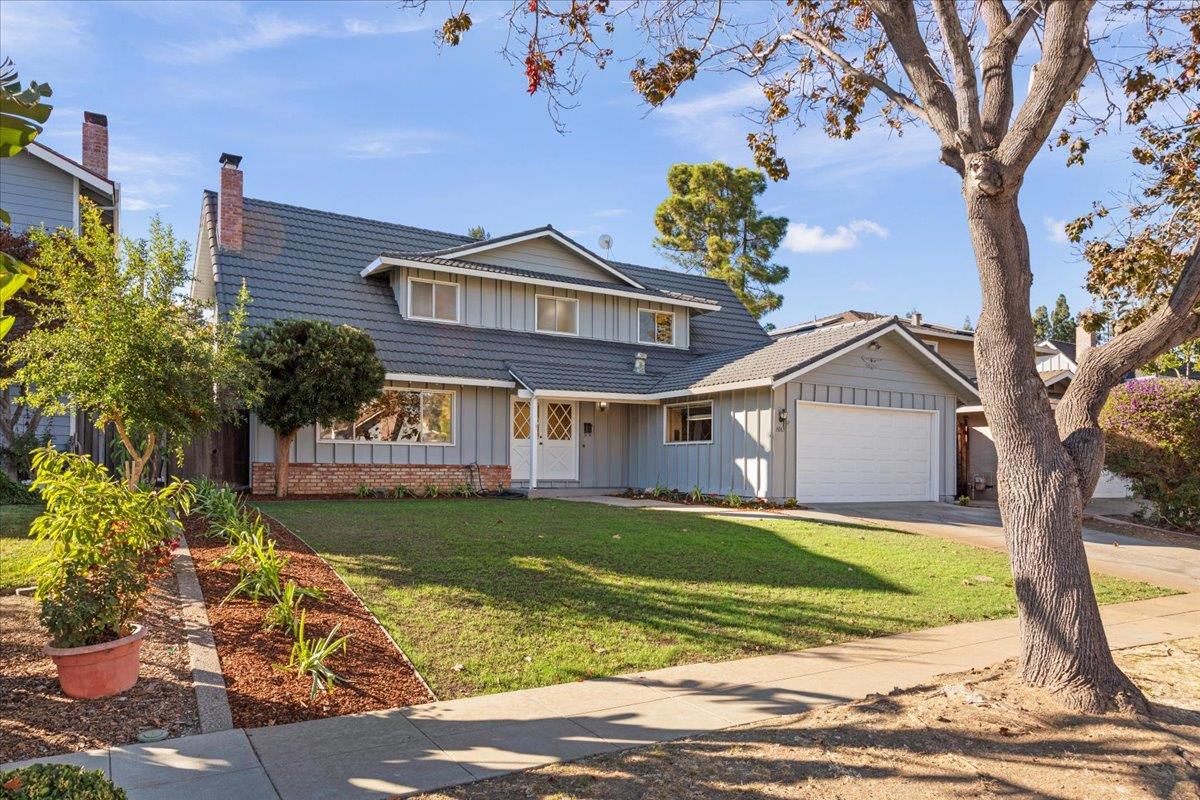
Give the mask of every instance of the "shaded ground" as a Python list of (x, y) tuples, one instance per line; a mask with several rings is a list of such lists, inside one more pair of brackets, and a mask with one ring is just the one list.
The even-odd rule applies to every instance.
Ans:
[(0, 595), (10, 594), (19, 588), (33, 585), (37, 581), (33, 566), (37, 559), (49, 552), (49, 545), (29, 538), (28, 533), (29, 525), (43, 510), (42, 505), (1, 505), (0, 510)]
[(337, 685), (333, 694), (321, 694), (310, 700), (311, 679), (275, 667), (287, 663), (293, 638), (284, 630), (264, 631), (261, 626), (269, 604), (236, 597), (221, 605), (222, 600), (238, 580), (238, 569), (233, 563), (215, 567), (214, 560), (230, 549), (223, 541), (202, 535), (209, 524), (195, 515), (185, 521), (188, 542), (203, 593), (226, 684), (235, 727), (257, 727), (429, 702), (432, 696), (363, 605), (323, 560), (277, 523), (271, 523), (271, 533), (277, 543), (278, 551), (289, 559), (283, 578), (327, 592), (324, 601), (306, 600), (306, 638), (323, 637), (338, 625), (338, 635), (349, 635), (346, 652), (332, 656), (327, 664), (346, 681)]
[(1021, 686), (1012, 677), (1011, 663), (946, 677), (940, 685), (894, 693), (688, 740), (519, 773), (425, 796), (429, 800), (496, 800), (514, 798), (637, 800), (730, 800), (879, 798), (886, 800), (915, 797), (943, 800), (967, 797), (1026, 797), (1097, 800), (1130, 797), (1181, 800), (1200, 798), (1200, 637), (1119, 652), (1118, 660), (1155, 704), (1153, 722), (1076, 714)]
[[(931, 537), (865, 526), (832, 524), (784, 517), (764, 519), (658, 512), (563, 501), (505, 502), (484, 500), (270, 501), (262, 507), (324, 556), (380, 619), (443, 700), (703, 661), (717, 661), (1015, 614), (1015, 600), (1005, 555)], [(1170, 593), (1144, 584), (1096, 576), (1100, 602), (1118, 602)]]
[(174, 737), (199, 733), (199, 723), (189, 661), (180, 617), (175, 578), (172, 573), (159, 583), (148, 599), (146, 610), (138, 621), (149, 629), (142, 643), (139, 680), (131, 690), (118, 696), (93, 700), (70, 699), (60, 692), (53, 663), (40, 651), (49, 638), (37, 620), (38, 605), (32, 598), (21, 596), (0, 597), (0, 762), (45, 756), (88, 748), (134, 742), (140, 729), (165, 728)]

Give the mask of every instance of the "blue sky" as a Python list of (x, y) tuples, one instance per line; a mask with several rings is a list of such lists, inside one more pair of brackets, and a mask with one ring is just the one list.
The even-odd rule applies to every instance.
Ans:
[[(41, 3), (6, 0), (0, 7), (0, 52), (14, 59), (23, 77), (51, 83), (56, 108), (42, 141), (76, 158), (83, 110), (107, 113), (111, 135), (111, 175), (124, 185), (124, 233), (140, 236), (156, 213), (194, 244), (201, 189), (215, 188), (220, 152), (242, 154), (246, 195), (459, 233), (478, 223), (495, 235), (550, 223), (594, 248), (601, 232), (614, 236), (613, 258), (662, 266), (653, 246), (653, 210), (664, 197), (666, 169), (674, 162), (718, 160), (748, 165), (743, 136), (752, 127), (740, 116), (755, 96), (746, 86), (708, 76), (686, 87), (672, 103), (649, 114), (630, 88), (626, 64), (590, 74), (576, 109), (565, 113), (566, 135), (555, 132), (542, 98), (526, 95), (522, 70), (499, 57), (505, 30), (498, 19), (480, 19), (459, 48), (438, 50), (432, 34), (444, 15), (440, 2), (422, 18), (388, 3)], [(916, 306), (930, 320), (956, 324), (978, 312), (979, 292), (956, 176), (938, 162), (932, 135), (914, 127), (901, 140), (871, 126), (851, 143), (830, 141), (815, 126), (783, 137), (793, 177), (769, 188), (761, 205), (792, 222), (777, 259), (791, 268), (783, 308), (766, 319), (781, 325), (850, 308), (901, 314)], [(1076, 310), (1087, 305), (1082, 262), (1061, 234), (1061, 221), (1076, 216), (1129, 180), (1129, 162), (1118, 138), (1095, 149), (1086, 166), (1066, 169), (1060, 151), (1040, 155), (1021, 193), (1033, 253), (1035, 306), (1065, 292)]]

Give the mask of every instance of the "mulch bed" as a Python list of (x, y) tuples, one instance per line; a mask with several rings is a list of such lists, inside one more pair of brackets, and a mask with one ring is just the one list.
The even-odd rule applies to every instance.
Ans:
[(282, 525), (265, 517), (279, 553), (290, 559), (283, 575), (302, 586), (323, 589), (327, 595), (321, 602), (306, 598), (306, 637), (323, 636), (339, 624), (338, 636), (348, 634), (347, 651), (334, 656), (328, 663), (347, 682), (339, 683), (331, 694), (320, 693), (310, 701), (311, 679), (275, 668), (287, 663), (293, 640), (286, 630), (263, 631), (261, 625), (269, 604), (236, 597), (221, 605), (221, 601), (237, 582), (238, 570), (233, 563), (215, 566), (213, 561), (230, 549), (222, 540), (206, 536), (208, 522), (196, 514), (185, 520), (186, 533), (203, 593), (227, 688), (234, 726), (257, 727), (418, 704), (435, 699), (394, 644), (358, 599), (319, 556)]
[(132, 689), (118, 696), (93, 700), (70, 699), (59, 690), (54, 664), (40, 650), (49, 637), (37, 620), (38, 604), (30, 596), (0, 596), (0, 762), (47, 756), (89, 748), (133, 743), (141, 729), (165, 728), (173, 738), (200, 732), (198, 714), (174, 574), (169, 574), (152, 592), (139, 622), (149, 629), (142, 643), (139, 679)]

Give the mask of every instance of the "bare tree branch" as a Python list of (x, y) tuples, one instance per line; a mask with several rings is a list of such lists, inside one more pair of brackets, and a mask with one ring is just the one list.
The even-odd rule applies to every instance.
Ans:
[(1041, 14), (1041, 0), (1026, 0), (1014, 19), (1010, 17), (1003, 0), (981, 0), (980, 13), (989, 32), (988, 42), (979, 58), (983, 85), (982, 118), (983, 141), (979, 143), (982, 148), (995, 149), (1008, 130), (1014, 103), (1014, 93), (1012, 67), (1022, 42)]
[(934, 0), (933, 7), (955, 73), (958, 126), (960, 134), (966, 138), (971, 152), (982, 143), (982, 131), (979, 104), (979, 93), (971, 47), (962, 27), (957, 8), (957, 0)]
[(957, 140), (957, 106), (953, 94), (930, 54), (918, 24), (917, 14), (911, 0), (871, 0), (870, 6), (875, 17), (883, 28), (889, 42), (926, 110), (929, 124), (942, 143), (943, 161), (962, 174), (964, 167), (961, 149)]
[(753, 54), (756, 60), (761, 59), (764, 64), (780, 45), (788, 41), (796, 41), (806, 45), (837, 65), (845, 72), (867, 83), (914, 116), (929, 124), (929, 118), (926, 111), (917, 100), (901, 92), (879, 78), (859, 68), (843, 56), (811, 35), (799, 30), (794, 30), (780, 36), (768, 49)]
[(1087, 17), (1096, 0), (1052, 0), (1047, 9), (1041, 59), (1035, 67), (1029, 93), (1008, 131), (998, 145), (997, 158), (1003, 168), (1021, 176), (1047, 140), (1062, 110), (1081, 85), (1087, 73), (1095, 63), (1087, 33)]

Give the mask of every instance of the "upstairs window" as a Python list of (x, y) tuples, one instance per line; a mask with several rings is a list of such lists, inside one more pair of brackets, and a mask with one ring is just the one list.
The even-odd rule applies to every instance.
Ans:
[(712, 443), (712, 433), (713, 405), (712, 401), (699, 402), (667, 406), (665, 420), (665, 444), (693, 443)]
[(417, 445), (452, 445), (454, 441), (454, 416), (455, 392), (440, 390), (388, 390), (379, 397), (363, 406), (355, 420), (337, 422), (329, 428), (320, 427), (319, 439), (326, 441), (383, 443)]
[(675, 316), (673, 312), (657, 311), (646, 309), (639, 309), (638, 343), (666, 345), (673, 345), (675, 340), (674, 331), (674, 324)]
[(409, 305), (408, 314), (409, 318), (451, 322), (459, 322), (459, 284), (410, 277), (409, 286)]
[(536, 299), (536, 328), (537, 332), (578, 335), (578, 301), (574, 299), (538, 295)]
[(926, 347), (935, 353), (939, 352), (939, 343), (935, 340), (923, 339), (922, 342)]

